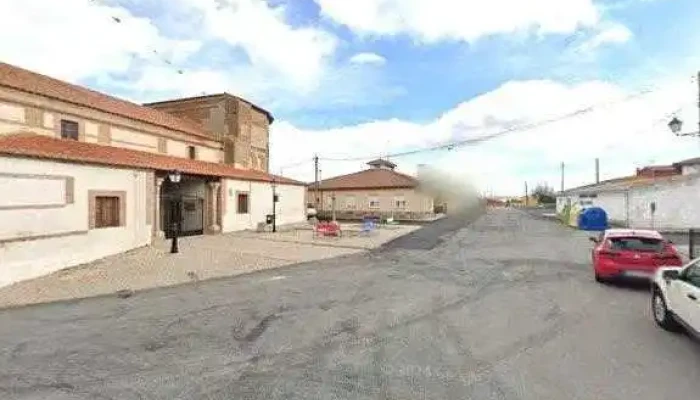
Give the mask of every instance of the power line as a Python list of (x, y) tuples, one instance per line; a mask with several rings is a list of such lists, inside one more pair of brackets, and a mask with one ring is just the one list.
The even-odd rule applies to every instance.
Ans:
[[(603, 107), (632, 100), (658, 90), (656, 87), (655, 89), (646, 89), (636, 93), (626, 96), (622, 99), (597, 104), (580, 109), (573, 112), (552, 118), (509, 128), (493, 133), (479, 137), (450, 142), (428, 147), (383, 155), (388, 158), (393, 158), (441, 150), (451, 150), (456, 147), (467, 145), (472, 145), (491, 140), (513, 133), (534, 129), (581, 115), (589, 113)], [(360, 161), (372, 158), (376, 158), (376, 154), (372, 156), (338, 158), (321, 158), (325, 161)]]

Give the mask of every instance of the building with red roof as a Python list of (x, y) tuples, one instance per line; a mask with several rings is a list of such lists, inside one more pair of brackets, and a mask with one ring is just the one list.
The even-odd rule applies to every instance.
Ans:
[[(273, 197), (277, 199), (276, 224), (295, 223), (305, 220), (305, 183), (269, 174), (269, 126), (274, 120), (269, 111), (227, 93), (141, 105), (0, 62), (0, 221), (0, 286), (145, 245), (175, 235), (215, 234), (266, 226), (273, 209)], [(169, 176), (180, 176), (180, 182), (170, 181)]]

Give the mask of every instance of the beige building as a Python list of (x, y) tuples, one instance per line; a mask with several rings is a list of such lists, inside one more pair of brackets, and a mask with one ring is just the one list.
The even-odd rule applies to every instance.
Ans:
[[(267, 131), (272, 118), (270, 113), (228, 94), (211, 97), (227, 104), (222, 118), (181, 118), (179, 109), (196, 100), (188, 99), (156, 104), (156, 109), (170, 103), (174, 114), (125, 101), (0, 62), (0, 220), (0, 286), (145, 245), (178, 231), (180, 235), (212, 234), (255, 228), (272, 212), (273, 189), (278, 194), (277, 221), (281, 225), (305, 220), (305, 185), (299, 182), (268, 174)], [(178, 170), (183, 178), (179, 183), (170, 182), (167, 175)]]
[(320, 181), (317, 186), (314, 182), (308, 186), (308, 195), (309, 203), (316, 206), (320, 216), (332, 217), (334, 214), (337, 219), (359, 219), (366, 216), (374, 216), (382, 218), (393, 218), (397, 220), (422, 220), (434, 218), (434, 202), (432, 197), (420, 191), (418, 179), (395, 171), (396, 165), (388, 160), (378, 159), (368, 163), (369, 169), (354, 173), (335, 177)]

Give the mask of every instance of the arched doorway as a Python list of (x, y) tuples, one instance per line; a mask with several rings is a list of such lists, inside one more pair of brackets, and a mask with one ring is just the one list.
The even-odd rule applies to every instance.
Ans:
[(181, 181), (177, 184), (173, 184), (167, 179), (162, 183), (160, 196), (161, 226), (166, 238), (171, 238), (176, 227), (175, 223), (179, 223), (179, 236), (189, 236), (200, 235), (204, 234), (205, 212), (206, 180), (200, 178), (183, 175)]

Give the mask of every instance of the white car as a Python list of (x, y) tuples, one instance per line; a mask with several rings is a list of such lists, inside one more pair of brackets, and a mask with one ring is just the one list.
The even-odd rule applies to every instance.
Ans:
[(666, 267), (658, 268), (654, 276), (652, 287), (652, 313), (656, 323), (664, 329), (671, 331), (678, 331), (683, 328), (700, 340), (700, 257), (681, 267)]

